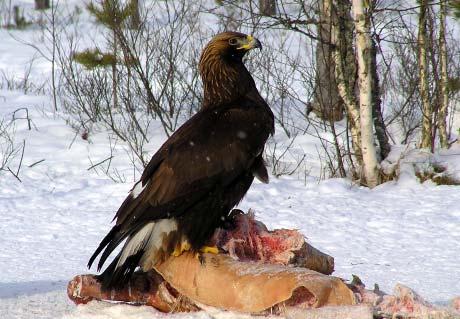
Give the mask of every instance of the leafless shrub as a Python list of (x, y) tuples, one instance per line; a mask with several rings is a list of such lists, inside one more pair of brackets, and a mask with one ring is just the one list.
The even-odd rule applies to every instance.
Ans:
[(62, 106), (67, 113), (70, 121), (76, 129), (90, 131), (95, 124), (107, 128), (128, 145), (131, 153), (144, 167), (148, 162), (150, 157), (145, 148), (152, 130), (159, 128), (154, 125), (159, 122), (165, 135), (169, 136), (181, 123), (198, 109), (201, 101), (201, 84), (198, 76), (197, 67), (203, 36), (198, 26), (198, 8), (196, 4), (186, 1), (174, 1), (170, 2), (156, 2), (141, 9), (139, 28), (135, 29), (121, 24), (111, 26), (111, 30), (106, 32), (104, 45), (97, 43), (96, 48), (101, 52), (116, 48), (115, 55), (116, 64), (111, 68), (97, 67), (88, 69), (74, 61), (73, 54), (78, 51), (77, 40), (69, 36), (66, 43), (70, 47), (64, 48), (61, 43), (58, 49), (59, 64), (62, 70), (62, 79), (60, 92)]
[(11, 127), (9, 123), (6, 123), (5, 119), (0, 120), (0, 153), (2, 157), (0, 164), (0, 170), (5, 170), (10, 162), (14, 158), (17, 153), (17, 147), (14, 142), (14, 132)]
[[(45, 11), (41, 11), (40, 23), (42, 34), (42, 42), (46, 45), (44, 50), (37, 49), (41, 56), (51, 63), (51, 77), (50, 88), (53, 101), (53, 106), (55, 111), (58, 111), (57, 98), (57, 79), (56, 60), (58, 36), (59, 32), (62, 31), (63, 27), (62, 21), (58, 18), (66, 15), (59, 11), (59, 1), (51, 1), (50, 10)], [(79, 14), (78, 8), (68, 16), (72, 17)]]
[(31, 73), (37, 57), (33, 57), (26, 65), (23, 74), (18, 76), (18, 74), (13, 72), (9, 72), (6, 70), (0, 70), (0, 87), (7, 90), (17, 90), (22, 92), (25, 94), (33, 93), (36, 94), (43, 94), (45, 91), (46, 82), (37, 83), (31, 80)]
[[(115, 157), (114, 152), (118, 142), (118, 138), (113, 138), (109, 133), (109, 144), (110, 154), (105, 159), (94, 162), (91, 157), (88, 158), (91, 164), (92, 165), (86, 169), (89, 171), (93, 171), (97, 173), (97, 174), (101, 174), (109, 177), (113, 181), (117, 183), (124, 183), (127, 181), (127, 177), (115, 167), (112, 167), (112, 161)], [(134, 158), (132, 158), (133, 162), (133, 168), (135, 168), (135, 163)], [(135, 178), (135, 173), (133, 175)]]
[[(76, 39), (67, 42), (69, 49), (58, 48), (59, 63), (63, 70), (60, 94), (65, 111), (69, 114), (69, 120), (76, 129), (87, 133), (98, 127), (107, 128), (128, 145), (131, 153), (141, 166), (147, 164), (148, 156), (146, 148), (152, 131), (159, 128), (153, 124), (160, 122), (165, 135), (169, 136), (180, 124), (200, 107), (201, 84), (198, 78), (196, 64), (206, 35), (199, 26), (199, 13), (214, 14), (220, 24), (218, 30), (238, 28), (242, 32), (255, 33), (264, 43), (264, 52), (246, 61), (262, 94), (273, 109), (279, 129), (277, 134), (284, 134), (289, 138), (301, 134), (313, 134), (320, 139), (319, 157), (323, 160), (323, 177), (352, 175), (357, 171), (346, 123), (336, 123), (319, 119), (309, 114), (309, 106), (313, 98), (315, 82), (317, 77), (315, 61), (318, 22), (316, 1), (278, 1), (277, 10), (268, 16), (259, 12), (259, 1), (224, 1), (208, 2), (206, 9), (186, 0), (156, 2), (140, 10), (139, 29), (130, 28), (122, 23), (106, 32), (104, 41), (95, 40), (96, 48), (102, 52), (118, 48), (115, 53), (117, 64), (110, 68), (86, 69), (72, 60), (72, 53), (80, 51)], [(417, 8), (406, 8), (401, 1), (394, 5), (378, 0), (373, 6), (372, 32), (378, 48), (377, 65), (381, 85), (383, 112), (386, 126), (390, 126), (390, 138), (393, 143), (412, 141), (419, 128), (421, 115), (417, 86), (414, 26), (406, 24), (417, 12)], [(450, 74), (459, 77), (455, 70), (458, 53), (458, 41), (451, 38)], [(278, 151), (285, 146), (287, 154), (289, 145), (270, 145)], [(291, 173), (278, 165), (277, 172)]]
[(279, 142), (273, 139), (267, 143), (265, 150), (265, 154), (264, 158), (268, 166), (271, 170), (271, 174), (276, 177), (279, 177), (283, 175), (293, 175), (303, 164), (306, 158), (306, 154), (302, 152), (295, 152), (293, 149), (293, 145), (295, 141), (295, 136), (286, 142)]
[[(423, 115), (419, 87), (419, 81), (417, 49), (417, 26), (410, 22), (418, 13), (418, 7), (407, 8), (407, 4), (397, 4), (379, 8), (380, 12), (380, 21), (376, 22), (377, 37), (382, 47), (386, 46), (381, 53), (379, 70), (382, 75), (382, 96), (383, 102), (386, 106), (385, 119), (386, 125), (392, 127), (390, 137), (394, 143), (414, 143), (417, 139), (420, 132)], [(439, 62), (440, 51), (437, 40), (439, 36), (436, 16), (439, 14), (437, 4), (433, 3), (429, 9), (429, 17), (432, 23), (429, 32), (429, 41), (435, 44), (429, 46), (428, 55), (430, 62), (430, 68), (428, 73), (429, 91), (429, 98), (436, 118), (440, 107)], [(459, 78), (459, 68), (460, 46), (454, 31), (455, 24), (448, 24), (448, 29), (446, 34), (448, 57), (448, 77), (454, 79)], [(449, 94), (449, 115), (448, 128), (449, 136), (452, 131), (452, 118), (459, 95), (459, 90), (451, 90)], [(433, 139), (437, 134), (437, 128), (434, 124)]]
[[(13, 176), (19, 181), (21, 182), (19, 175), (22, 165), (25, 147), (25, 140), (20, 143), (16, 142), (15, 137), (15, 119), (13, 118), (9, 119), (3, 118), (0, 121), (0, 172), (9, 172)], [(19, 156), (19, 160), (17, 159)]]
[(438, 185), (460, 185), (460, 180), (448, 172), (446, 167), (440, 163), (432, 162), (434, 163), (428, 163), (422, 167), (414, 165), (415, 173), (421, 184), (425, 182), (425, 181), (430, 180)]

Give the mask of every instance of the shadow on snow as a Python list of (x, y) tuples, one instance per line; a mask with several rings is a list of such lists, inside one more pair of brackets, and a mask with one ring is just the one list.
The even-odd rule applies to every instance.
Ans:
[(0, 282), (0, 299), (8, 298), (12, 298), (25, 295), (26, 296), (45, 293), (58, 290), (65, 290), (68, 282), (64, 280), (56, 281), (51, 281), (41, 280), (39, 281), (20, 282), (14, 283), (6, 283)]

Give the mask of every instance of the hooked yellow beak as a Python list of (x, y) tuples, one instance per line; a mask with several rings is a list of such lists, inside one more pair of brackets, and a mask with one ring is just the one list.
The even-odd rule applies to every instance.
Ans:
[(240, 49), (248, 51), (252, 49), (257, 48), (262, 49), (262, 45), (260, 41), (256, 38), (255, 39), (252, 35), (248, 35), (242, 43), (242, 45), (236, 49), (240, 50)]

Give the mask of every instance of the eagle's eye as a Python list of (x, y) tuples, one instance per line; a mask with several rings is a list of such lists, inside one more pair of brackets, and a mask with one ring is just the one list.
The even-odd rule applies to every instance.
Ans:
[(238, 42), (236, 38), (230, 38), (232, 39), (228, 39), (230, 40), (228, 41), (230, 45), (236, 45)]

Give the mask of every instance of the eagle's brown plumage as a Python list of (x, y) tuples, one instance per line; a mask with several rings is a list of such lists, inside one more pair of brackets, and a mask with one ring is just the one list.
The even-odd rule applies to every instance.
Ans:
[(166, 255), (170, 255), (180, 243), (187, 240), (192, 250), (197, 251), (206, 243), (229, 212), (245, 195), (255, 176), (267, 183), (268, 177), (262, 158), (262, 153), (266, 140), (274, 130), (273, 113), (258, 92), (253, 79), (242, 62), (242, 58), (250, 49), (261, 46), (257, 39), (237, 32), (226, 32), (216, 35), (204, 48), (199, 65), (204, 88), (204, 95), (202, 109), (177, 130), (161, 147), (152, 158), (139, 181), (116, 213), (116, 224), (103, 240), (91, 258), (88, 265), (102, 252), (98, 265), (99, 270), (113, 250), (125, 240), (122, 250), (100, 276), (106, 288), (123, 285), (139, 265), (144, 270), (149, 270)]

